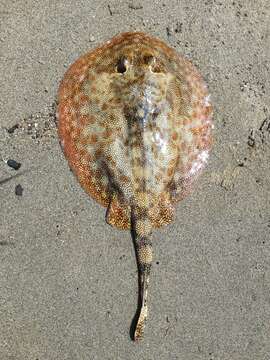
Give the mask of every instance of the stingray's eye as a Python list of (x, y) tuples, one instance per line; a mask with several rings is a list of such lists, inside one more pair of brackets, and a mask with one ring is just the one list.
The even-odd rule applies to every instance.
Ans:
[(151, 71), (155, 73), (157, 73), (161, 72), (161, 67), (157, 59), (152, 55), (145, 55), (144, 58), (144, 63), (148, 65), (149, 65)]
[(117, 63), (116, 69), (118, 73), (125, 73), (127, 69), (128, 61), (126, 58), (123, 57), (119, 59)]
[(161, 62), (155, 59), (155, 60), (151, 66), (151, 71), (154, 73), (160, 73), (164, 71), (164, 69)]
[(153, 55), (145, 55), (143, 59), (144, 63), (147, 65), (153, 65), (155, 63), (156, 59)]

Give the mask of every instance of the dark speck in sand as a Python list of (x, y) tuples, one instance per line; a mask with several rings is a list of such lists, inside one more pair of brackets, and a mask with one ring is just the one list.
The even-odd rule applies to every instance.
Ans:
[(18, 196), (22, 196), (23, 192), (23, 188), (19, 183), (17, 186), (16, 184), (15, 190), (15, 194)]
[(16, 160), (10, 159), (6, 161), (7, 165), (15, 170), (17, 170), (21, 167), (21, 163), (17, 162)]

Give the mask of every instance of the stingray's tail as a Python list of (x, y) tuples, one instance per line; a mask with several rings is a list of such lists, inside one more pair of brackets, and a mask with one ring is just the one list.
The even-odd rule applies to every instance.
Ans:
[(134, 340), (136, 341), (141, 339), (143, 335), (145, 323), (147, 318), (147, 297), (149, 281), (149, 277), (152, 263), (152, 247), (151, 238), (152, 226), (148, 216), (148, 208), (136, 206), (133, 210), (132, 219), (132, 227), (134, 232), (135, 238), (135, 245), (138, 267), (139, 272), (140, 300), (140, 311), (135, 330), (134, 336)]

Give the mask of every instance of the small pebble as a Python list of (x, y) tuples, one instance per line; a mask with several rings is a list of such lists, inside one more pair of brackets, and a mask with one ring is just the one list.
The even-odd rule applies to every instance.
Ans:
[(141, 3), (136, 1), (134, 1), (128, 5), (129, 8), (135, 10), (143, 9), (143, 7)]
[(12, 159), (10, 159), (6, 161), (7, 165), (15, 170), (17, 170), (21, 167), (21, 163), (18, 162)]
[(15, 190), (15, 194), (18, 196), (22, 196), (23, 192), (23, 188), (19, 183), (17, 186), (16, 184)]
[(9, 134), (13, 134), (15, 130), (17, 130), (19, 128), (19, 124), (16, 124), (11, 127), (7, 129), (7, 131)]

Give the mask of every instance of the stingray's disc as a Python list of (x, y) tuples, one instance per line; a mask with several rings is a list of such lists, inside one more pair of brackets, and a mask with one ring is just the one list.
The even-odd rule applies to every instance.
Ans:
[[(206, 163), (211, 145), (211, 119), (212, 111), (206, 85), (195, 67), (163, 42), (146, 34), (138, 33), (124, 33), (115, 37), (111, 41), (81, 57), (68, 69), (61, 83), (59, 90), (58, 123), (60, 141), (65, 155), (84, 190), (103, 206), (109, 207), (107, 218), (108, 222), (120, 228), (130, 228), (130, 207), (135, 195), (144, 199), (152, 209), (151, 221), (155, 228), (171, 221), (173, 216), (173, 203), (183, 198), (190, 190), (192, 184)], [(143, 187), (143, 195), (140, 195), (140, 187)]]

